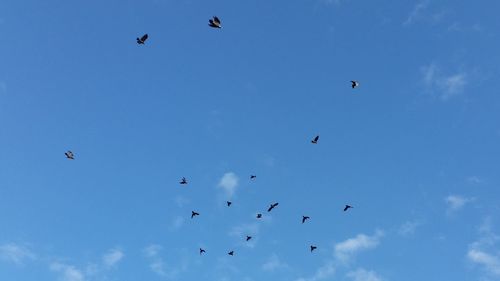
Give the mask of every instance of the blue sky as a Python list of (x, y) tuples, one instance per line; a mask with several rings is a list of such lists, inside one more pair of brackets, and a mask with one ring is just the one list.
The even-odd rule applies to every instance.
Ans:
[[(408, 1), (304, 0), (280, 1), (112, 0), (106, 1), (5, 0), (0, 2), (0, 31), (4, 39), (0, 45), (0, 280), (74, 281), (129, 280), (282, 280), (287, 281), (500, 280), (500, 98), (496, 83), (500, 74), (499, 1), (412, 0)], [(207, 27), (209, 17), (219, 15), (224, 28), (217, 30)], [(145, 45), (136, 45), (135, 38), (147, 32), (150, 36)], [(76, 153), (74, 162), (63, 157), (67, 149)], [(264, 212), (271, 202), (281, 203), (270, 213)], [(361, 86), (352, 90), (349, 80), (358, 80)], [(189, 180), (187, 187), (177, 184), (182, 176)], [(317, 146), (309, 142), (316, 134), (321, 135)], [(312, 217), (306, 224), (299, 223), (303, 214)], [(356, 208), (342, 213), (344, 204), (351, 204)], [(254, 219), (257, 212), (265, 213), (263, 220)], [(191, 220), (192, 209), (202, 214)], [(197, 252), (201, 246), (207, 251), (202, 257)], [(252, 241), (244, 242), (245, 235), (253, 235)], [(234, 202), (230, 208), (225, 206), (226, 199)], [(319, 248), (310, 254), (311, 243)]]

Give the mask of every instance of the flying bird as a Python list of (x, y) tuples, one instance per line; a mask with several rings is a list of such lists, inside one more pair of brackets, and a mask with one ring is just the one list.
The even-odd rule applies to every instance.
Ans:
[(313, 245), (310, 246), (310, 251), (313, 252), (316, 248), (317, 250), (317, 247)]
[(317, 143), (319, 139), (319, 135), (316, 136), (316, 138), (315, 136), (313, 140), (311, 140), (312, 145), (313, 144), (317, 144)]
[(351, 85), (353, 89), (359, 86), (359, 82), (354, 80), (352, 81), (350, 81), (352, 85)]
[(223, 27), (221, 25), (220, 19), (216, 16), (215, 16), (211, 19), (209, 19), (209, 26), (213, 28), (219, 28)]
[(258, 219), (262, 218), (262, 214), (260, 213), (259, 212), (256, 216), (257, 220)]
[(252, 239), (252, 236), (248, 236), (247, 234), (246, 239), (246, 241), (248, 241)]
[(302, 224), (303, 223), (307, 220), (311, 218), (308, 216), (303, 216), (302, 220)]
[(179, 183), (184, 185), (188, 183), (185, 177), (183, 177)]
[(228, 207), (231, 206), (232, 202), (230, 201), (226, 201)]
[(72, 151), (68, 151), (64, 153), (67, 159), (74, 160), (74, 155)]
[(251, 180), (256, 179), (256, 175), (251, 175), (250, 178)]
[(234, 256), (234, 251), (231, 251), (227, 253), (229, 254), (227, 255)]
[(204, 253), (206, 253), (206, 251), (204, 249), (200, 248), (199, 249), (200, 256), (201, 255)]
[(199, 216), (200, 214), (194, 211), (192, 211), (191, 219), (192, 218), (196, 216)]
[(137, 44), (144, 44), (145, 42), (148, 38), (148, 34), (144, 34), (141, 38), (136, 38), (137, 42)]
[(274, 203), (272, 204), (271, 204), (267, 211), (269, 212), (273, 209), (278, 206), (279, 203)]
[(349, 205), (345, 205), (345, 208), (343, 210), (344, 212), (351, 208), (353, 208), (353, 207)]

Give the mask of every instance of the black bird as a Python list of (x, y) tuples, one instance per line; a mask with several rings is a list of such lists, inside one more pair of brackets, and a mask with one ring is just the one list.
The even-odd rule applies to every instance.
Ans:
[(141, 38), (136, 38), (137, 42), (137, 44), (144, 44), (145, 42), (148, 38), (148, 34), (144, 34)]
[(200, 214), (194, 211), (192, 211), (191, 219), (192, 218), (196, 216), (199, 216)]
[(185, 184), (184, 185), (188, 183), (185, 177), (183, 177), (179, 183), (181, 184)]
[(274, 203), (272, 204), (271, 204), (267, 211), (269, 212), (273, 209), (278, 206), (279, 203)]
[(234, 256), (234, 251), (231, 251), (227, 253), (229, 254), (227, 255)]
[(254, 180), (252, 179), (256, 179), (256, 175), (252, 175), (251, 174), (250, 179)]
[(352, 85), (351, 85), (353, 89), (359, 86), (359, 82), (354, 80), (352, 81), (351, 82)]
[(200, 248), (199, 251), (200, 255), (206, 252), (204, 249)]
[(311, 141), (312, 144), (317, 144), (317, 143), (319, 139), (319, 135), (318, 135), (312, 140)]
[(220, 19), (216, 16), (215, 16), (211, 19), (209, 19), (209, 26), (213, 28), (219, 28), (223, 27), (221, 25)]
[(67, 159), (74, 160), (74, 155), (72, 151), (68, 151), (64, 153), (66, 154), (65, 155)]
[(232, 202), (230, 201), (226, 201), (228, 207), (231, 206)]
[(248, 236), (247, 234), (246, 239), (246, 241), (248, 241), (252, 239), (252, 236)]
[(260, 213), (258, 213), (256, 217), (257, 218), (259, 219), (262, 218), (262, 214)]
[(316, 248), (317, 250), (317, 247), (312, 245), (310, 247), (310, 251), (313, 252)]
[(307, 220), (311, 218), (308, 216), (303, 216), (302, 220), (302, 224), (303, 223)]
[(345, 208), (343, 210), (344, 212), (351, 208), (353, 208), (353, 207), (349, 205), (345, 205)]

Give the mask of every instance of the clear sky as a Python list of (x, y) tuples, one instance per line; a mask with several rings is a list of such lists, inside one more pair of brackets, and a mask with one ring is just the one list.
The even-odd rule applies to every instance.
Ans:
[[(500, 94), (497, 83), (500, 75), (500, 2), (496, 0), (473, 1), (431, 0), (388, 1), (330, 0), (251, 1), (147, 0), (70, 1), (56, 0), (1, 0), (0, 5), (0, 233), (0, 281), (133, 281), (137, 280), (278, 281), (440, 281), (445, 280), (500, 281)], [(208, 28), (208, 19), (216, 14), (222, 21), (223, 29)], [(147, 44), (137, 45), (134, 38), (149, 33)], [(75, 161), (64, 158), (66, 150), (74, 151)], [(359, 80), (359, 88), (351, 89), (350, 80)], [(266, 210), (272, 202), (280, 202), (269, 214)], [(317, 145), (309, 143), (316, 134), (321, 136)], [(180, 178), (187, 177), (189, 185), (179, 185)], [(346, 203), (355, 207), (346, 212), (341, 211)], [(301, 225), (302, 214), (312, 218)], [(201, 215), (190, 219), (192, 209)], [(265, 214), (260, 221), (255, 218), (257, 212)], [(197, 251), (201, 247), (207, 251), (201, 257)], [(319, 247), (311, 254), (310, 244)], [(246, 243), (246, 234), (254, 237)]]

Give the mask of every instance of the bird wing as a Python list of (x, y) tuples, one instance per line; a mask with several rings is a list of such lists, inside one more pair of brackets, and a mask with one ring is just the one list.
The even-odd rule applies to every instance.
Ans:
[(214, 22), (218, 25), (220, 24), (220, 19), (216, 16), (213, 17)]
[(146, 41), (148, 38), (148, 34), (146, 34), (141, 37), (141, 41)]
[(320, 136), (316, 136), (314, 139), (314, 141), (318, 141), (319, 137)]

